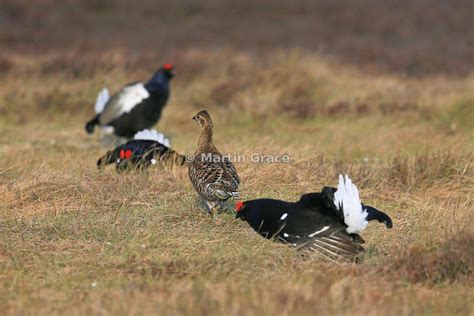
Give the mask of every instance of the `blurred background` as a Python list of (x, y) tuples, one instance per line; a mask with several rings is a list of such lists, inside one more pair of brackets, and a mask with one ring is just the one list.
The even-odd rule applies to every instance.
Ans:
[[(193, 111), (203, 107), (223, 109), (222, 115), (242, 113), (265, 117), (273, 113), (289, 118), (305, 119), (338, 114), (370, 115), (408, 111), (424, 117), (442, 116), (442, 125), (450, 131), (469, 124), (472, 101), (472, 74), (474, 67), (474, 2), (466, 0), (452, 2), (431, 0), (407, 1), (380, 1), (370, 0), (348, 1), (213, 1), (141, 1), (105, 0), (65, 1), (39, 0), (34, 2), (19, 0), (0, 0), (0, 79), (3, 85), (0, 94), (0, 113), (20, 123), (51, 115), (80, 115), (85, 120), (91, 113), (96, 94), (104, 85), (115, 91), (128, 82), (145, 80), (164, 62), (175, 63), (178, 74), (173, 83), (172, 100), (163, 119), (174, 116), (175, 104)], [(178, 124), (181, 113), (175, 113)]]
[[(102, 57), (113, 52), (119, 51), (126, 56), (128, 66), (135, 66), (172, 59), (180, 61), (189, 49), (216, 50), (230, 49), (248, 53), (261, 58), (280, 49), (298, 49), (328, 58), (337, 63), (352, 65), (365, 70), (403, 74), (411, 76), (437, 75), (466, 76), (474, 69), (474, 30), (473, 21), (474, 3), (468, 0), (446, 1), (427, 0), (409, 1), (380, 1), (374, 0), (340, 1), (323, 0), (313, 1), (242, 1), (216, 0), (194, 1), (185, 0), (171, 1), (76, 0), (63, 1), (43, 0), (31, 1), (2, 0), (0, 15), (0, 42), (2, 49), (1, 69), (3, 74), (16, 65), (15, 60), (11, 55), (19, 54), (34, 58), (49, 57), (48, 63), (43, 66), (43, 71), (52, 72), (60, 68), (78, 75), (101, 66), (112, 66), (113, 62)], [(90, 59), (97, 59), (95, 64), (86, 63)]]

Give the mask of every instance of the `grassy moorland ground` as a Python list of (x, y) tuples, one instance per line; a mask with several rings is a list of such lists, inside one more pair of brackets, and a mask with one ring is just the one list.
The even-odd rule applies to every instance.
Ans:
[[(0, 311), (10, 314), (252, 314), (256, 315), (291, 314), (473, 314), (474, 258), (473, 200), (474, 182), (474, 88), (471, 21), (472, 3), (459, 1), (457, 8), (435, 1), (397, 2), (389, 6), (370, 1), (351, 2), (342, 7), (330, 1), (310, 1), (291, 6), (280, 0), (270, 4), (207, 2), (200, 4), (181, 1), (168, 7), (149, 1), (140, 6), (120, 1), (44, 1), (32, 6), (26, 1), (0, 1), (0, 32)], [(88, 137), (82, 128), (98, 92), (105, 84), (114, 91), (130, 80), (146, 79), (157, 65), (165, 61), (177, 64), (172, 97), (157, 128), (169, 135), (176, 150), (191, 154), (197, 141), (198, 129), (190, 119), (196, 111), (207, 107), (215, 121), (215, 140), (221, 151), (249, 156), (253, 153), (290, 155), (291, 164), (238, 163), (243, 198), (271, 197), (294, 200), (302, 193), (336, 184), (338, 172), (350, 173), (366, 202), (388, 212), (395, 222), (392, 231), (373, 223), (363, 235), (367, 242), (365, 262), (357, 265), (335, 265), (312, 258), (302, 258), (284, 246), (260, 238), (247, 225), (226, 214), (216, 222), (199, 210), (196, 196), (183, 169), (166, 170), (158, 167), (145, 174), (116, 175), (113, 168), (100, 173), (94, 163), (103, 152), (97, 137)]]

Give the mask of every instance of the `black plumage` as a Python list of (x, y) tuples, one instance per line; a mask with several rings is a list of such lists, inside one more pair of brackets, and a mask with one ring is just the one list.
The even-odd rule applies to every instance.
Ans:
[[(238, 217), (248, 222), (253, 229), (265, 238), (277, 240), (291, 245), (300, 249), (313, 251), (326, 258), (333, 259), (342, 258), (348, 260), (354, 259), (363, 249), (360, 244), (365, 242), (358, 234), (365, 229), (369, 220), (377, 220), (385, 224), (388, 229), (392, 227), (392, 221), (388, 215), (370, 206), (366, 206), (358, 201), (358, 192), (347, 177), (349, 185), (342, 178), (343, 184), (340, 179), (339, 188), (326, 187), (320, 192), (303, 194), (298, 202), (289, 202), (272, 199), (260, 199), (237, 203), (236, 208)], [(336, 193), (340, 188), (345, 189), (350, 188), (341, 199)], [(355, 189), (355, 194), (350, 193), (346, 193)]]
[[(153, 76), (146, 84), (138, 83), (132, 83), (127, 85), (116, 94), (108, 99), (108, 91), (104, 91), (100, 94), (96, 103), (96, 114), (86, 125), (86, 130), (89, 134), (93, 132), (96, 125), (113, 128), (113, 132), (116, 136), (130, 138), (139, 131), (152, 127), (158, 122), (161, 117), (162, 111), (168, 101), (170, 94), (170, 81), (173, 76), (173, 66), (170, 64), (164, 64)], [(101, 101), (101, 94), (105, 92), (106, 96)]]
[(127, 143), (117, 146), (114, 150), (109, 151), (97, 161), (97, 165), (100, 169), (107, 165), (115, 163), (117, 172), (121, 172), (136, 169), (146, 169), (150, 166), (159, 163), (167, 165), (184, 165), (186, 162), (186, 157), (178, 153), (157, 141), (153, 140), (147, 140), (140, 139), (128, 141)]

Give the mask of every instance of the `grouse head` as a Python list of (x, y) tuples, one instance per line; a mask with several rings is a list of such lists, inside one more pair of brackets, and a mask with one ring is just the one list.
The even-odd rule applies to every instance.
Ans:
[(265, 203), (267, 199), (258, 199), (260, 200), (238, 201), (235, 205), (236, 217), (249, 222), (251, 226), (254, 221), (256, 224), (261, 222), (264, 214), (263, 215), (262, 208), (268, 207), (267, 203)]
[(199, 112), (192, 118), (201, 128), (211, 127), (211, 129), (213, 125), (212, 120), (209, 114), (206, 110), (203, 110)]
[(162, 70), (166, 77), (169, 79), (173, 78), (174, 74), (174, 66), (172, 64), (168, 63), (167, 63), (162, 66)]
[(242, 211), (241, 213), (242, 210), (245, 206), (244, 202), (240, 201), (238, 201), (235, 205), (236, 217), (241, 217), (243, 213)]
[(277, 230), (279, 226), (283, 223), (288, 215), (287, 210), (287, 206), (285, 202), (271, 199), (258, 199), (256, 200), (240, 201), (235, 204), (236, 217), (247, 222), (251, 227), (259, 233), (265, 236), (269, 236), (268, 233), (273, 230)]
[(172, 77), (173, 79), (174, 74), (173, 72), (174, 68), (172, 64), (164, 64), (161, 68), (157, 70), (149, 81), (145, 85), (145, 87), (149, 93), (169, 93), (170, 85), (170, 81)]

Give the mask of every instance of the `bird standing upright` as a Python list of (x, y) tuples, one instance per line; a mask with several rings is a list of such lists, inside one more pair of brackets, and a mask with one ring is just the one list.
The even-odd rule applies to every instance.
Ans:
[(235, 168), (231, 161), (220, 153), (213, 143), (213, 123), (209, 114), (206, 110), (202, 110), (195, 115), (192, 119), (202, 128), (197, 147), (192, 161), (189, 166), (189, 177), (195, 189), (201, 197), (205, 200), (210, 214), (217, 214), (219, 206), (225, 201), (232, 197), (235, 198), (239, 197), (238, 188), (240, 181)]
[(374, 208), (361, 203), (357, 188), (348, 177), (340, 175), (338, 188), (324, 187), (321, 192), (303, 194), (298, 202), (289, 202), (271, 199), (259, 199), (236, 203), (237, 217), (247, 221), (252, 228), (265, 238), (277, 240), (299, 248), (311, 251), (331, 260), (338, 259), (352, 260), (364, 249), (359, 245), (365, 241), (358, 235), (368, 226), (368, 221), (377, 220), (385, 224), (388, 229), (393, 227), (392, 221), (388, 215)]
[(107, 89), (103, 89), (99, 94), (96, 101), (95, 108), (96, 114), (85, 126), (87, 133), (92, 134), (95, 126), (98, 125), (112, 131), (112, 133), (119, 137), (131, 138), (139, 131), (153, 127), (159, 121), (163, 109), (168, 101), (170, 93), (170, 81), (173, 76), (174, 67), (170, 64), (164, 64), (152, 77), (146, 84), (138, 82), (128, 84), (116, 94), (110, 97)]

